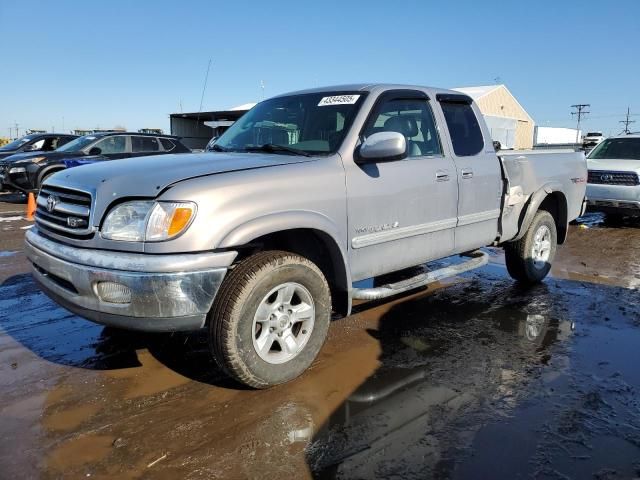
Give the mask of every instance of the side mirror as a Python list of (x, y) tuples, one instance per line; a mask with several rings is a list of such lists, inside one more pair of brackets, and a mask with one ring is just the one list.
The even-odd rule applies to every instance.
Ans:
[(103, 152), (102, 151), (99, 147), (93, 147), (89, 150), (88, 154), (91, 155), (99, 155)]
[(493, 146), (495, 151), (497, 151), (501, 150), (501, 143), (498, 141), (493, 141)]
[(356, 156), (356, 163), (399, 160), (407, 157), (407, 146), (405, 137), (401, 134), (397, 132), (378, 132), (369, 136), (360, 147)]

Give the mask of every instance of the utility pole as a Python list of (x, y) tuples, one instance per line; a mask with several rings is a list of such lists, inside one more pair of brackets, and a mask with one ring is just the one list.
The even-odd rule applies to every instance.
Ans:
[(16, 132), (16, 139), (19, 138), (19, 125), (18, 123), (14, 121), (15, 128)]
[(570, 107), (573, 108), (577, 111), (571, 112), (572, 115), (576, 115), (577, 117), (576, 140), (576, 144), (580, 143), (579, 142), (580, 125), (583, 116), (591, 112), (585, 110), (590, 107), (590, 104), (575, 104)]
[(265, 85), (263, 80), (260, 80), (261, 96), (261, 101), (264, 100)]
[(630, 120), (629, 118), (631, 114), (630, 113), (630, 107), (628, 107), (626, 115), (626, 119), (619, 122), (619, 123), (623, 123), (625, 126), (623, 133), (627, 134), (627, 135), (631, 133), (629, 129), (629, 125), (636, 122), (634, 121), (636, 120)]

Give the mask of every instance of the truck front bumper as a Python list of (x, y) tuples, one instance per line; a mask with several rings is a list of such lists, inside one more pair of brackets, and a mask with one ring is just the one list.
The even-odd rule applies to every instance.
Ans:
[(606, 212), (625, 213), (629, 215), (640, 215), (640, 186), (599, 185), (593, 184), (588, 184), (586, 194), (588, 201), (589, 210), (593, 210)]
[(205, 252), (193, 254), (153, 255), (74, 248), (45, 238), (35, 228), (27, 232), (25, 240), (25, 252), (33, 267), (33, 276), (45, 293), (62, 306), (76, 314), (101, 324), (127, 329), (147, 331), (176, 331), (193, 330), (203, 327), (208, 313), (228, 268), (236, 257), (237, 252)]

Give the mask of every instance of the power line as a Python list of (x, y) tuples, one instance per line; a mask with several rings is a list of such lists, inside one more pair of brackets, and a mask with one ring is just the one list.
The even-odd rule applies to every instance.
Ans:
[(590, 107), (590, 104), (575, 104), (570, 107), (576, 109), (576, 111), (570, 113), (577, 116), (576, 139), (576, 144), (579, 143), (580, 124), (583, 116), (591, 112), (587, 111), (586, 112), (586, 108)]
[(630, 111), (630, 107), (627, 108), (626, 118), (625, 120), (619, 121), (619, 123), (623, 123), (625, 127), (622, 133), (629, 134), (632, 132), (629, 129), (629, 125), (637, 122), (634, 120), (630, 120), (629, 117), (631, 116)]

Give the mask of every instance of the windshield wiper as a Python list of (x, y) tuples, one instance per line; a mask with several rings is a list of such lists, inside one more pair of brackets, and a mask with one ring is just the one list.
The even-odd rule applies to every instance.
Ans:
[(262, 145), (253, 147), (246, 147), (245, 150), (249, 152), (258, 152), (281, 153), (279, 152), (309, 157), (312, 155), (305, 151), (277, 144), (267, 143)]

